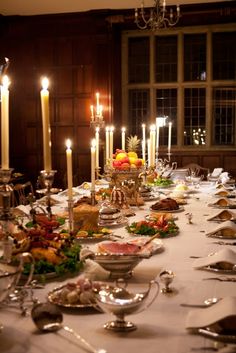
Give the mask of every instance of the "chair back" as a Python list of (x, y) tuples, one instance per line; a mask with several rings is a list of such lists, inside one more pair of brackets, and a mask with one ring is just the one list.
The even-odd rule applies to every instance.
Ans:
[(29, 196), (34, 196), (34, 190), (31, 182), (30, 181), (26, 181), (28, 182), (22, 184), (20, 183), (14, 185), (13, 194), (13, 206), (24, 205), (26, 205), (30, 203), (30, 199)]

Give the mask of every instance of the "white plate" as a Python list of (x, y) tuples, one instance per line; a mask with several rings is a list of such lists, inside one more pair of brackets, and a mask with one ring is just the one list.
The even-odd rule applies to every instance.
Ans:
[[(144, 248), (141, 252), (142, 254), (145, 253), (153, 255), (154, 254), (162, 251), (163, 249), (163, 243), (161, 239), (156, 239), (158, 238), (154, 239), (148, 245), (147, 243), (146, 250), (144, 246)], [(133, 236), (131, 237), (126, 239), (125, 242), (126, 242), (134, 244), (141, 246), (145, 245), (149, 238), (148, 236), (144, 236), (136, 237), (138, 236)]]
[(230, 275), (235, 274), (236, 276), (236, 270), (234, 271), (233, 269), (229, 270), (226, 270), (218, 268), (213, 265), (208, 265), (210, 266), (205, 266), (200, 269), (206, 270), (212, 272), (216, 272), (222, 274), (232, 274)]
[(179, 209), (175, 210), (155, 210), (151, 208), (153, 207), (150, 207), (150, 209), (152, 212), (161, 213), (176, 213), (184, 211), (184, 207), (183, 206), (179, 206)]
[(128, 223), (128, 219), (125, 217), (121, 217), (118, 219), (109, 221), (107, 220), (102, 221), (100, 220), (99, 219), (98, 226), (107, 227), (109, 228), (110, 227), (122, 226), (127, 224)]

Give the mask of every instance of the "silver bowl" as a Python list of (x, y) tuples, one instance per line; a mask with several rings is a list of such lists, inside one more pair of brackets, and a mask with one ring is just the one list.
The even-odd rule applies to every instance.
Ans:
[(143, 311), (151, 305), (157, 296), (159, 292), (159, 286), (158, 282), (153, 280), (149, 282), (148, 288), (145, 292), (137, 293), (132, 293), (126, 289), (127, 283), (122, 279), (118, 279), (115, 286), (111, 285), (107, 285), (103, 287), (99, 290), (95, 291), (95, 295), (96, 301), (98, 305), (103, 311), (107, 313), (111, 313), (116, 316), (116, 320), (107, 322), (104, 326), (105, 329), (116, 331), (131, 331), (136, 329), (136, 326), (131, 322), (125, 320), (125, 316), (129, 315)]
[(134, 254), (130, 255), (126, 254), (119, 254), (95, 253), (93, 260), (106, 270), (110, 272), (110, 278), (114, 279), (121, 278), (128, 278), (132, 276), (133, 270), (144, 258), (148, 258), (148, 256), (144, 256), (139, 254)]

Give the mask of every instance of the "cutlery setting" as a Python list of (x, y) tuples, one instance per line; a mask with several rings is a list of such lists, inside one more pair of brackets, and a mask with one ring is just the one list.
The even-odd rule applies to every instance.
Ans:
[(222, 282), (236, 282), (236, 278), (234, 277), (229, 277), (224, 276), (220, 277), (215, 277), (203, 278), (203, 280), (216, 280)]
[(181, 303), (180, 306), (185, 307), (190, 307), (203, 308), (211, 306), (215, 304), (221, 300), (223, 298), (219, 298), (214, 297), (210, 298), (209, 298), (203, 301), (205, 302), (197, 304), (185, 303)]

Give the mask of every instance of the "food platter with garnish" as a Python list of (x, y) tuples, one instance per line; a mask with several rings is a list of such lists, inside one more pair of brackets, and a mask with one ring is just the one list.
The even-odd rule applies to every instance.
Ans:
[(143, 220), (136, 222), (131, 223), (130, 225), (126, 227), (126, 230), (131, 234), (137, 236), (152, 236), (157, 233), (159, 233), (159, 238), (166, 238), (171, 237), (177, 235), (179, 231), (179, 227), (178, 227), (173, 219), (167, 219), (164, 215), (157, 218), (159, 219), (149, 221), (147, 220)]

